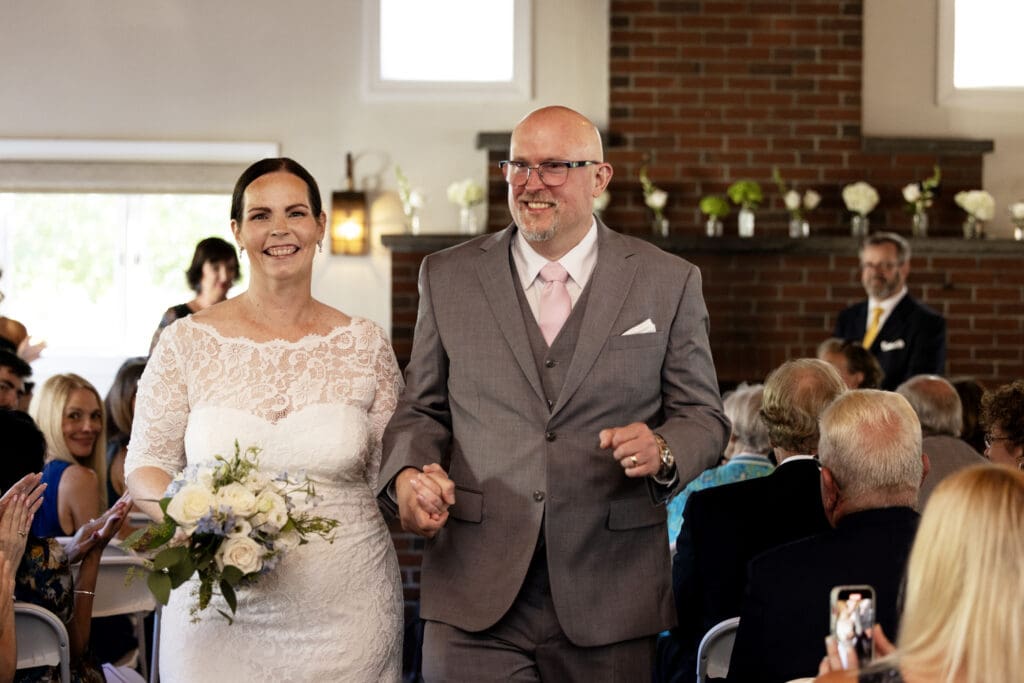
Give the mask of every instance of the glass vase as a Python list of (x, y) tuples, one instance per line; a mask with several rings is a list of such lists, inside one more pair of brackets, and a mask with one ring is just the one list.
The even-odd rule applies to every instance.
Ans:
[(851, 216), (851, 236), (859, 238), (867, 236), (869, 227), (869, 218), (865, 215), (856, 213)]
[(655, 237), (666, 238), (669, 236), (669, 222), (667, 218), (661, 215), (655, 215), (652, 222), (652, 233)]
[(723, 233), (723, 224), (720, 218), (713, 216), (709, 216), (706, 223), (706, 235), (709, 237), (722, 237)]
[(466, 206), (460, 207), (459, 222), (459, 230), (460, 234), (470, 235), (477, 234), (479, 228), (476, 213), (472, 207)]
[(916, 238), (923, 238), (928, 236), (929, 218), (927, 212), (923, 209), (919, 209), (914, 212), (912, 220), (912, 236)]
[(421, 234), (421, 222), (419, 214), (414, 210), (406, 212), (408, 230), (410, 234), (415, 235)]
[(790, 218), (789, 225), (789, 236), (792, 238), (805, 238), (809, 237), (809, 223), (800, 217), (795, 216)]
[(1013, 239), (1016, 241), (1024, 241), (1024, 225), (1015, 224), (1013, 232)]
[(969, 215), (963, 224), (963, 233), (964, 239), (982, 239), (985, 237), (984, 232), (984, 222), (972, 215)]
[(755, 226), (755, 215), (753, 211), (744, 207), (738, 214), (738, 233), (741, 238), (749, 238), (754, 236)]

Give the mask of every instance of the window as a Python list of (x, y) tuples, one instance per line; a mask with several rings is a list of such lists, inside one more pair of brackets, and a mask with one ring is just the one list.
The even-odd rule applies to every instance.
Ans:
[(991, 108), (1018, 107), (1024, 99), (1024, 74), (1019, 67), (1017, 34), (1024, 17), (1024, 5), (1003, 0), (939, 0), (939, 103), (944, 105)]
[[(205, 237), (219, 236), (233, 243), (228, 220), (230, 199), (228, 195), (0, 193), (0, 290), (4, 291), (3, 313), (24, 323), (34, 339), (47, 341), (44, 359), (91, 357), (124, 357), (147, 354), (153, 332), (165, 309), (193, 298), (183, 275), (189, 266), (196, 242)], [(233, 289), (234, 294), (245, 288), (242, 282)]]
[(425, 96), (455, 99), (487, 97), (497, 99), (516, 98), (525, 99), (530, 97), (530, 0), (430, 0), (374, 0), (366, 4), (368, 60), (367, 94), (370, 99), (412, 98)]

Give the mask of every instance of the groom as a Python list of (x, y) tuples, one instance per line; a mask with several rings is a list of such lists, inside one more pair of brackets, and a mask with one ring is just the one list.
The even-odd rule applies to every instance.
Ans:
[(708, 320), (698, 268), (645, 242), (615, 233), (592, 216), (592, 203), (613, 177), (594, 124), (565, 107), (546, 107), (527, 115), (512, 132), (510, 162), (502, 162), (513, 225), (425, 258), (419, 274), (420, 304), (406, 388), (385, 434), (380, 496), (383, 505), (398, 513), (404, 528), (427, 537), (421, 577), (421, 616), (426, 620), (423, 659), (426, 680), (639, 680), (650, 675), (655, 636), (674, 621), (664, 501), (684, 483), (718, 460), (728, 433), (708, 343)]

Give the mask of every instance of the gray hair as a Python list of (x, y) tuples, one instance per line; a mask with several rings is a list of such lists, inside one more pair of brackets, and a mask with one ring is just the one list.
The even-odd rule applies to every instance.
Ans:
[(745, 452), (766, 455), (771, 452), (771, 445), (768, 429), (760, 415), (764, 390), (764, 386), (760, 384), (739, 387), (726, 400), (726, 413), (732, 423), (732, 432), (736, 441), (735, 452)]
[(837, 398), (821, 415), (821, 437), (818, 454), (822, 465), (830, 470), (844, 497), (849, 500), (870, 499), (881, 495), (895, 504), (912, 505), (916, 502), (923, 472), (922, 453), (922, 437), (920, 423), (911, 405), (900, 394), (877, 390), (852, 390)]
[(922, 431), (925, 436), (937, 435), (960, 436), (962, 428), (962, 403), (954, 386), (944, 378), (934, 375), (917, 375), (905, 381), (897, 387), (896, 392), (905, 397), (916, 413), (921, 424)]
[(887, 244), (891, 244), (896, 248), (898, 261), (901, 264), (905, 263), (911, 259), (911, 248), (909, 242), (898, 233), (881, 231), (866, 236), (859, 247), (858, 254), (862, 254), (865, 247)]
[(830, 404), (835, 397), (846, 391), (846, 386), (836, 369), (828, 363), (817, 359), (802, 358), (786, 362), (771, 372), (766, 380), (760, 414), (766, 425), (773, 445), (795, 453), (811, 454), (816, 451), (819, 438), (818, 419), (823, 409)]

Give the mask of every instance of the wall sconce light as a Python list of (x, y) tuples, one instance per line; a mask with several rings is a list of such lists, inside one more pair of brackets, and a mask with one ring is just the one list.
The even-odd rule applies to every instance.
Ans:
[(353, 172), (353, 161), (351, 153), (347, 153), (346, 161), (347, 190), (332, 193), (331, 224), (331, 254), (361, 255), (369, 252), (369, 237), (367, 203), (365, 192), (354, 191)]

